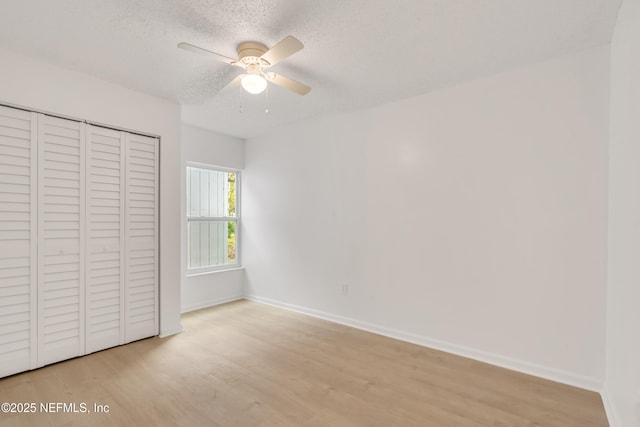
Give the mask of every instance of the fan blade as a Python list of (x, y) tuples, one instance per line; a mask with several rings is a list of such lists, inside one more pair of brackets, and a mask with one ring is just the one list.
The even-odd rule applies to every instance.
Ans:
[(222, 92), (220, 93), (229, 91), (239, 87), (241, 83), (242, 77), (243, 77), (247, 74), (245, 74), (244, 73), (237, 76), (219, 91)]
[(287, 36), (260, 57), (265, 60), (272, 66), (291, 55), (299, 51), (304, 47), (302, 43), (293, 36)]
[(292, 91), (301, 95), (306, 95), (311, 89), (310, 87), (287, 77), (280, 75), (276, 73), (271, 72), (267, 74), (267, 80), (275, 84), (284, 88)]
[(176, 46), (179, 48), (195, 53), (207, 56), (213, 57), (218, 60), (232, 65), (238, 60), (233, 59), (194, 45), (185, 42), (181, 42)]

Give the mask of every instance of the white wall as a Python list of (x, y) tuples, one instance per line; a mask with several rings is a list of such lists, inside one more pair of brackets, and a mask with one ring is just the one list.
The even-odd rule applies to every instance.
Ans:
[(640, 0), (625, 0), (619, 14), (611, 49), (611, 129), (609, 159), (610, 165), (609, 200), (609, 241), (607, 334), (607, 353), (605, 399), (612, 426), (640, 426)]
[[(247, 296), (287, 307), (591, 389), (599, 389), (604, 381), (606, 225), (609, 76), (609, 48), (602, 47), (376, 108), (293, 125), (246, 142), (243, 190), (243, 238)], [(348, 296), (341, 296), (341, 284), (348, 284)]]
[[(181, 201), (182, 223), (182, 237), (181, 241), (182, 255), (182, 275), (181, 296), (182, 312), (185, 312), (243, 298), (244, 274), (243, 269), (237, 269), (204, 274), (187, 276), (186, 267), (186, 255), (187, 251), (186, 238), (187, 229), (186, 224), (186, 192), (182, 191)], [(181, 190), (186, 188), (185, 178), (186, 162), (195, 162), (238, 169), (242, 169), (244, 165), (244, 141), (239, 139), (188, 125), (182, 125), (182, 153)]]
[(142, 94), (88, 75), (57, 67), (47, 63), (22, 56), (0, 49), (0, 102), (91, 121), (126, 129), (149, 133), (160, 136), (160, 166), (161, 170), (160, 191), (160, 335), (167, 335), (180, 331), (180, 254), (178, 242), (180, 238), (180, 216), (178, 200), (180, 193), (180, 150), (179, 146), (180, 128), (180, 107), (168, 101)]

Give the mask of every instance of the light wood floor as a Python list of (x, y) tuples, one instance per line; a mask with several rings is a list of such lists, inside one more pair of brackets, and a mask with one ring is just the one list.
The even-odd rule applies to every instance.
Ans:
[(598, 394), (511, 371), (253, 302), (241, 301), (184, 315), (184, 333), (164, 339), (152, 338), (0, 380), (0, 401), (44, 403), (48, 402), (85, 403), (90, 411), (95, 403), (109, 406), (109, 413), (70, 413), (0, 414), (0, 426), (228, 426), (232, 427), (279, 426), (380, 426), (423, 427), (494, 426), (498, 427), (537, 426), (608, 426), (603, 407)]

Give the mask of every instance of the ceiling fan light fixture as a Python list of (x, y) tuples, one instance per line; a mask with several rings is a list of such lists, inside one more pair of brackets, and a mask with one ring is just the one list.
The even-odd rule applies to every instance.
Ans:
[(248, 74), (243, 77), (241, 81), (241, 85), (243, 89), (252, 94), (258, 94), (264, 91), (267, 86), (267, 82), (264, 77), (259, 74)]
[(227, 88), (234, 88), (240, 85), (243, 89), (252, 94), (258, 94), (264, 91), (270, 83), (291, 91), (300, 95), (306, 95), (311, 89), (310, 87), (287, 77), (271, 72), (264, 71), (304, 48), (303, 44), (293, 36), (287, 36), (269, 49), (261, 43), (250, 41), (240, 43), (237, 48), (238, 59), (234, 59), (185, 42), (178, 43), (178, 48), (204, 55), (243, 69), (246, 73), (237, 75), (223, 90)]

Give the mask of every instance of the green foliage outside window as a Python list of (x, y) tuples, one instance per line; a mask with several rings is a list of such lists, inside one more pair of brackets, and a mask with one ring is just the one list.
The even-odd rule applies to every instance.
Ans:
[[(236, 173), (227, 173), (227, 179), (229, 187), (228, 194), (228, 217), (235, 217), (236, 213)], [(229, 221), (227, 226), (228, 230), (228, 259), (231, 261), (236, 259), (236, 243), (235, 222)]]

